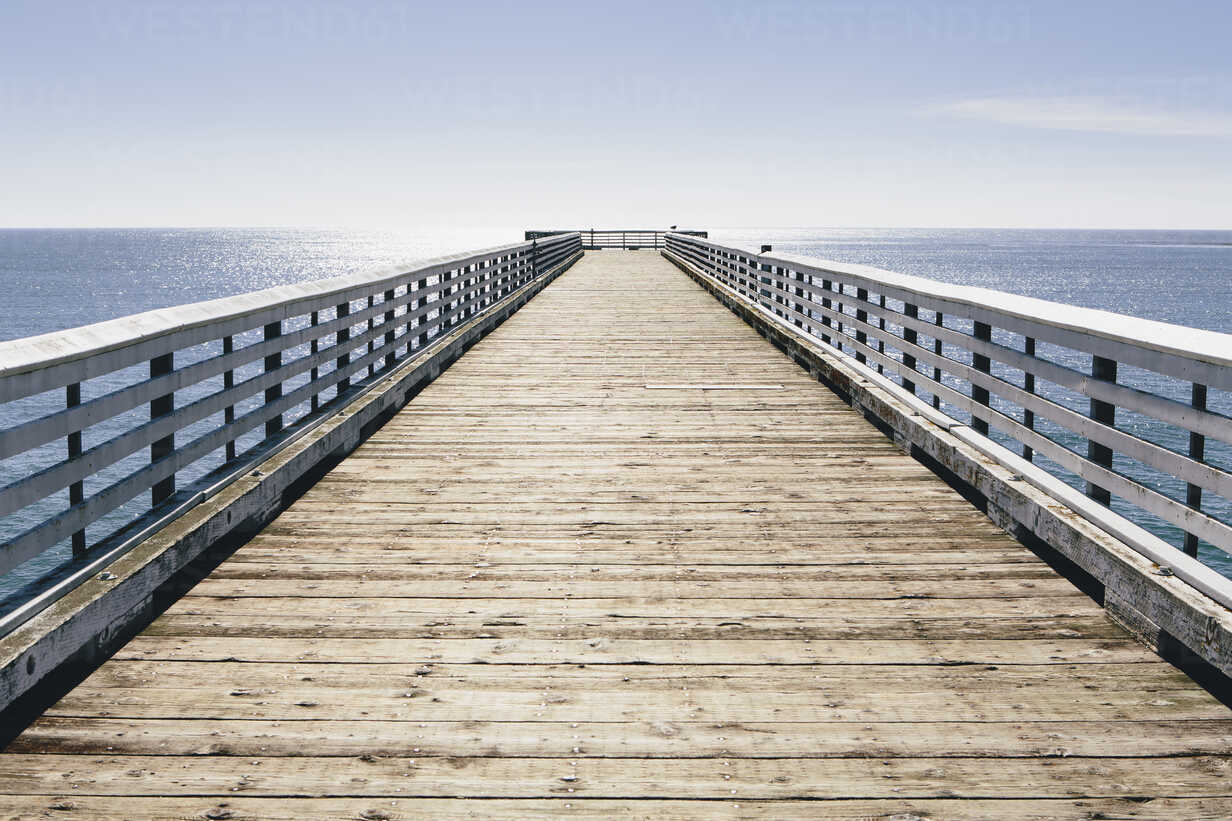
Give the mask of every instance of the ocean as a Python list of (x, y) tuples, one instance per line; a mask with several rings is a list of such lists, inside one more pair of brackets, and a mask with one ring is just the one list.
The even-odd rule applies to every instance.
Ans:
[[(286, 229), (0, 229), (0, 282), (8, 308), (0, 317), (0, 340), (11, 340), (157, 308), (241, 293), (277, 285), (341, 275), (446, 253), (520, 241), (521, 228), (482, 228), (441, 232)], [(778, 251), (869, 265), (947, 282), (992, 288), (1035, 297), (1224, 332), (1232, 332), (1232, 231), (1092, 231), (981, 229), (726, 228), (710, 231), (712, 241), (749, 247), (770, 243)], [(39, 574), (55, 556), (35, 561), (0, 580), (0, 597)], [(20, 457), (0, 462), (0, 485), (10, 482), (31, 468)], [(1138, 434), (1180, 449), (1182, 444), (1151, 428), (1150, 420), (1131, 420)], [(1113, 505), (1144, 526), (1176, 544), (1176, 530)], [(1232, 576), (1232, 558), (1204, 545), (1203, 560)], [(28, 527), (15, 516), (0, 522), (0, 541)], [(1226, 449), (1215, 447), (1211, 459), (1229, 459)], [(1220, 404), (1226, 397), (1217, 397), (1212, 407), (1232, 413)], [(1216, 511), (1227, 522), (1230, 511)]]

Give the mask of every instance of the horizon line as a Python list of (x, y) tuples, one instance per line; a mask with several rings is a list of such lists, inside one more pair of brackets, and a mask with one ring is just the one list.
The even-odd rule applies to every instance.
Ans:
[[(1176, 231), (1231, 232), (1232, 227), (1157, 226), (1141, 227), (1114, 226), (1004, 225), (844, 224), (782, 225), (730, 224), (726, 225), (693, 226), (682, 230), (766, 230), (771, 231), (796, 230), (949, 230), (1098, 231), (1123, 231), (1127, 232)], [(465, 230), (522, 231), (539, 229), (508, 225), (454, 226), (429, 225), (419, 228), (413, 226), (397, 227), (385, 225), (366, 227), (347, 225), (312, 224), (224, 225), (187, 224), (179, 225), (131, 225), (110, 224), (102, 225), (0, 225), (0, 231), (141, 230), (272, 230), (361, 231), (420, 231), (424, 232)], [(618, 228), (599, 228), (597, 224), (572, 230), (623, 230)]]

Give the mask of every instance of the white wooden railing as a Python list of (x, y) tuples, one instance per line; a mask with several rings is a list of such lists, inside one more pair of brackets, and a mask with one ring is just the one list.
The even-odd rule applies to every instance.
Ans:
[(280, 287), (222, 299), (164, 309), (0, 345), (0, 473), (1, 575), (53, 548), (82, 558), (138, 519), (176, 501), (177, 489), (194, 481), (208, 481), (222, 469), (240, 467), (286, 433), (292, 423), (326, 416), (369, 381), (430, 346), (433, 340), (538, 277), (578, 257), (581, 239), (575, 232), (427, 261), (411, 267)]
[(1196, 557), (1200, 541), (1232, 554), (1232, 448), (1232, 419), (1227, 415), (1232, 388), (1232, 335), (1173, 325), (978, 288), (958, 286), (872, 268), (792, 255), (727, 247), (696, 237), (668, 234), (666, 254), (727, 287), (771, 316), (811, 335), (874, 373), (894, 377), (904, 390), (923, 399), (953, 422), (1018, 449), (1024, 459), (1042, 463), (1099, 503), (1124, 512), (1129, 505), (1163, 523), (1154, 534), (1176, 533), (1176, 546)]

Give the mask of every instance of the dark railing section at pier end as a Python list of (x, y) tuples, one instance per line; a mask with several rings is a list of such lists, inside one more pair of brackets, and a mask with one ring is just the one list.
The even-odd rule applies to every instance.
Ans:
[[(584, 250), (622, 249), (627, 250), (654, 249), (663, 249), (668, 231), (652, 229), (630, 230), (604, 229), (592, 229), (544, 230), (526, 230), (525, 239), (530, 241), (567, 233), (579, 233)], [(679, 234), (697, 237), (704, 239), (708, 237), (708, 231), (673, 231)]]

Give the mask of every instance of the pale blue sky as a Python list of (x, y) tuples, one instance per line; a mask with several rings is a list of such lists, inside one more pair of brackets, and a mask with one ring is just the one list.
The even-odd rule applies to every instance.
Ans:
[(0, 226), (297, 225), (414, 228), (467, 225), (502, 226), (818, 225), (1232, 228), (1232, 2), (1220, 2), (849, 2), (408, 3), (316, 0), (35, 2), (0, 0)]

